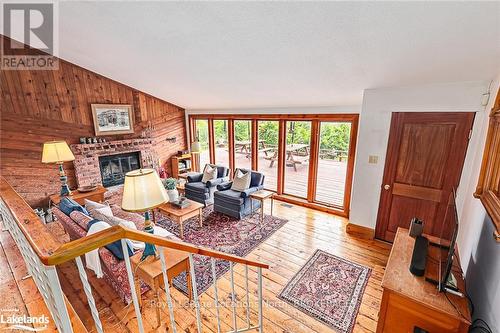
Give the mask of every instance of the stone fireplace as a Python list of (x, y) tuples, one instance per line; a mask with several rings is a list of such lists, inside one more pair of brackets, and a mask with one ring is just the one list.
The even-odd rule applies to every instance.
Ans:
[(70, 146), (75, 157), (74, 164), (77, 183), (79, 187), (96, 185), (100, 184), (106, 187), (122, 184), (125, 173), (131, 170), (139, 168), (158, 168), (158, 161), (155, 157), (151, 139), (130, 139), (126, 140), (119, 140), (102, 143), (84, 144), (75, 144)]

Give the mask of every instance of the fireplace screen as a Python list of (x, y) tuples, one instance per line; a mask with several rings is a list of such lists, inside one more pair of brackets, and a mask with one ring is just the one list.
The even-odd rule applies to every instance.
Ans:
[(129, 153), (114, 155), (103, 156), (99, 157), (99, 162), (102, 181), (103, 186), (106, 187), (122, 184), (124, 183), (125, 174), (130, 171), (140, 168), (140, 157), (139, 152), (132, 152), (134, 153)]

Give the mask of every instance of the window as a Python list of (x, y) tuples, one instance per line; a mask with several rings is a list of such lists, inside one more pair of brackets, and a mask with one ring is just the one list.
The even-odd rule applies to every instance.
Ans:
[(252, 169), (252, 137), (251, 133), (252, 131), (251, 126), (252, 120), (234, 120), (234, 134), (235, 164), (235, 168)]
[(265, 176), (265, 188), (269, 189), (273, 191), (277, 191), (278, 165), (278, 148), (279, 126), (279, 121), (268, 121), (266, 120), (262, 121), (258, 120), (258, 171), (262, 172)]
[(351, 124), (344, 122), (320, 122), (319, 149), (319, 158), (317, 164), (317, 171), (315, 201), (339, 207), (343, 207), (347, 173), (347, 161), (349, 154)]
[(214, 138), (215, 142), (214, 147), (215, 164), (229, 167), (229, 157), (228, 134), (228, 120), (224, 120), (214, 119), (213, 123), (214, 129)]
[(286, 121), (286, 141), (285, 164), (285, 173), (284, 192), (298, 197), (307, 198), (308, 194), (309, 166), (311, 149), (310, 145), (311, 139), (311, 121)]
[(199, 155), (200, 157), (199, 163), (200, 171), (202, 171), (207, 163), (210, 163), (209, 140), (208, 120), (204, 119), (197, 119), (195, 123), (196, 133), (195, 140), (197, 139), (200, 143), (201, 150)]
[(193, 129), (194, 137), (198, 136), (201, 147), (201, 167), (210, 160), (217, 164), (227, 166), (232, 170), (240, 168), (257, 170), (265, 175), (264, 188), (276, 192), (276, 198), (300, 205), (316, 208), (348, 217), (358, 118), (355, 114), (204, 114), (190, 115), (190, 124)]

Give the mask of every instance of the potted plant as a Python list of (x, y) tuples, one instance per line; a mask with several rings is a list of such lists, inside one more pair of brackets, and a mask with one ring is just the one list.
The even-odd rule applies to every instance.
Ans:
[(179, 196), (178, 190), (176, 188), (177, 183), (177, 179), (173, 178), (168, 178), (164, 180), (163, 179), (163, 184), (166, 190), (169, 197), (169, 200), (170, 202), (177, 201)]

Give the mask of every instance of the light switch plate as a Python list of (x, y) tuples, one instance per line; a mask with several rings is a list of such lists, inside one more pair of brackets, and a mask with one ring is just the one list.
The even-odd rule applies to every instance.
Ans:
[(370, 155), (368, 161), (369, 164), (377, 164), (378, 162), (378, 156), (374, 155)]

